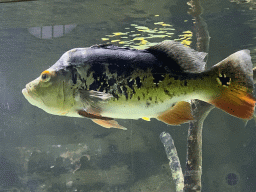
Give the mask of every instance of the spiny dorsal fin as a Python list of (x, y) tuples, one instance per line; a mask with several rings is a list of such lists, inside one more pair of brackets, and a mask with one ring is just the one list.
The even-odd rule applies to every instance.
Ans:
[(119, 50), (137, 50), (135, 49), (131, 49), (128, 47), (119, 47), (115, 45), (111, 44), (95, 44), (97, 45), (93, 45), (89, 48), (97, 49), (101, 49), (99, 48), (104, 49)]
[(158, 57), (165, 57), (165, 61), (166, 60), (170, 59), (170, 65), (174, 63), (171, 62), (173, 60), (179, 65), (180, 69), (184, 72), (200, 72), (204, 70), (203, 68), (205, 64), (204, 59), (207, 54), (207, 53), (202, 52), (198, 52), (191, 48), (185, 46), (178, 42), (177, 42), (169, 40), (168, 41), (164, 41), (147, 49), (147, 51), (148, 51)]
[(89, 48), (107, 48), (118, 47), (112, 44), (96, 44), (94, 45), (93, 45)]

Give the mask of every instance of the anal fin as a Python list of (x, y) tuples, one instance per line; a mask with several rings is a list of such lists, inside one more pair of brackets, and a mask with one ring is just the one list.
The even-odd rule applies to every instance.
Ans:
[(190, 103), (183, 101), (179, 101), (181, 102), (177, 102), (174, 107), (171, 108), (171, 109), (164, 112), (156, 118), (159, 120), (166, 123), (166, 124), (173, 125), (179, 125), (183, 123), (186, 123), (192, 120), (194, 120), (192, 115), (191, 112), (191, 107)]

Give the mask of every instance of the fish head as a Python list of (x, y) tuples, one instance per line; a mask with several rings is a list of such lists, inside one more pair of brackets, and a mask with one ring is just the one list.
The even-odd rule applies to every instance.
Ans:
[(40, 76), (26, 85), (26, 88), (23, 89), (22, 92), (25, 97), (28, 101), (29, 103), (42, 109), (48, 113), (58, 115), (63, 115), (60, 113), (64, 113), (66, 109), (65, 108), (65, 91), (64, 93), (65, 87), (65, 82), (62, 77), (59, 73), (52, 69), (48, 69), (48, 70), (43, 71)]

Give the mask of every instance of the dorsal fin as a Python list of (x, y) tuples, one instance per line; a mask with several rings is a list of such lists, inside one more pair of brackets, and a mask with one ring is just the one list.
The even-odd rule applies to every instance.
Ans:
[(94, 45), (93, 45), (89, 48), (99, 49), (100, 48), (104, 49), (119, 50), (137, 50), (135, 49), (131, 49), (128, 47), (119, 47), (115, 45), (111, 44), (96, 44)]
[(173, 65), (173, 61), (176, 61), (174, 62), (180, 66), (170, 66), (170, 69), (171, 68), (175, 67), (175, 71), (190, 72), (200, 72), (204, 70), (203, 68), (205, 64), (204, 59), (207, 54), (207, 53), (202, 52), (198, 52), (191, 48), (185, 46), (178, 42), (177, 42), (169, 40), (168, 41), (164, 41), (147, 49), (146, 50), (153, 54), (157, 57), (164, 60), (164, 62), (168, 62), (169, 59), (170, 61), (170, 65)]
[(118, 47), (113, 45), (113, 44), (96, 44), (89, 47), (92, 48), (107, 48)]

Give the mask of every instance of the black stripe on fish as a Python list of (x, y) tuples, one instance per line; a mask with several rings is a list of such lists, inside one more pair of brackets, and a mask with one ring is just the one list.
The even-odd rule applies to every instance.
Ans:
[(153, 78), (153, 82), (157, 85), (159, 85), (157, 84), (164, 80), (165, 76), (162, 74), (158, 74), (160, 73), (154, 74), (155, 73), (152, 74), (154, 79)]
[(171, 97), (172, 97), (172, 96), (168, 90), (166, 89), (164, 89), (165, 94)]
[(142, 85), (140, 77), (136, 77), (135, 81), (137, 88), (141, 88)]
[(124, 96), (125, 95), (127, 101), (128, 99), (128, 94), (126, 86), (123, 85), (122, 88)]
[(157, 96), (155, 96), (155, 104), (158, 104)]
[(135, 81), (132, 79), (127, 79), (127, 85), (132, 89), (133, 89), (134, 83)]
[(77, 71), (75, 67), (72, 66), (74, 65), (71, 65), (67, 67), (67, 71), (68, 69), (71, 73), (71, 79), (74, 85), (75, 84), (77, 83), (78, 74), (77, 76)]
[(117, 94), (113, 91), (110, 93), (112, 94), (114, 98), (118, 100), (119, 99), (119, 95)]
[(133, 97), (135, 93), (130, 93), (130, 99), (132, 99), (132, 97)]
[(111, 77), (108, 81), (108, 85), (111, 86), (112, 86), (116, 83), (116, 79), (112, 78)]

